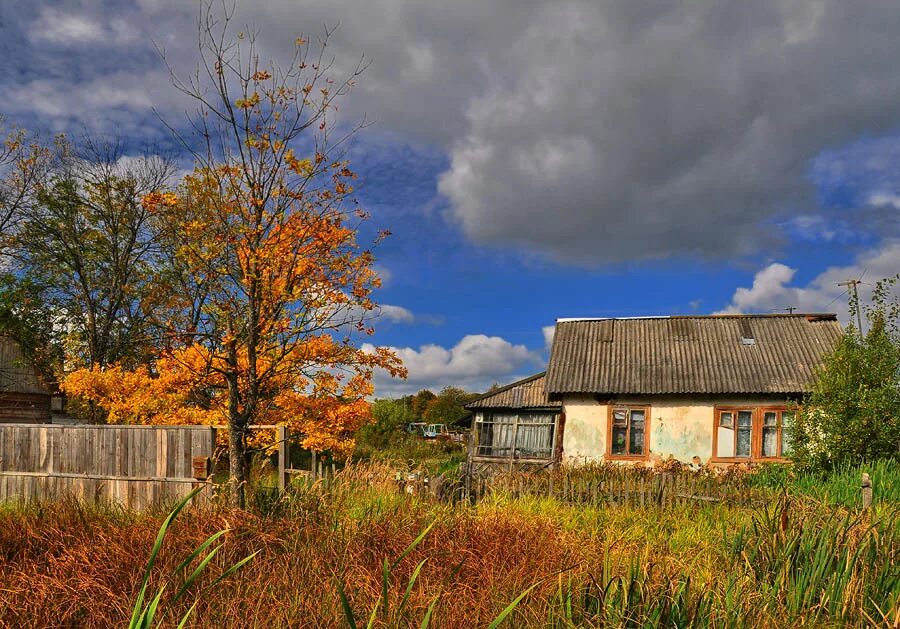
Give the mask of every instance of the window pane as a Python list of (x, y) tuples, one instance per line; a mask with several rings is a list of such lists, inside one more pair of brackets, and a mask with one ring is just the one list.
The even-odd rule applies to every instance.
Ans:
[(777, 449), (778, 441), (778, 435), (777, 426), (764, 425), (762, 433), (762, 457), (773, 457), (778, 455)]
[(627, 411), (623, 409), (617, 409), (613, 411), (613, 426), (627, 426)]
[(722, 412), (720, 415), (720, 420), (719, 424), (720, 426), (729, 428), (733, 427), (733, 414), (730, 412)]
[(643, 455), (644, 446), (645, 414), (643, 410), (633, 410), (631, 413), (631, 427), (629, 449), (629, 455)]
[(555, 415), (532, 415), (524, 414), (519, 416), (519, 422), (516, 440), (516, 456), (528, 458), (547, 458), (551, 456), (553, 445), (553, 431), (555, 423)]
[(727, 427), (719, 427), (717, 437), (717, 451), (716, 456), (721, 457), (734, 457), (734, 432), (733, 428)]
[(777, 426), (777, 413), (773, 411), (768, 411), (764, 413), (764, 426), (768, 427), (773, 426), (771, 427)]
[(782, 449), (781, 456), (789, 456), (791, 452), (791, 446), (793, 418), (793, 412), (782, 412)]
[(624, 455), (626, 452), (626, 446), (627, 428), (625, 427), (613, 426), (611, 438), (612, 439), (611, 448), (611, 453), (615, 455)]
[(750, 457), (751, 435), (751, 431), (750, 427), (739, 427), (737, 433), (737, 439), (736, 452), (735, 456), (742, 457)]
[(740, 457), (750, 457), (751, 451), (752, 415), (752, 411), (748, 410), (742, 410), (737, 412), (737, 441), (735, 449), (735, 456)]

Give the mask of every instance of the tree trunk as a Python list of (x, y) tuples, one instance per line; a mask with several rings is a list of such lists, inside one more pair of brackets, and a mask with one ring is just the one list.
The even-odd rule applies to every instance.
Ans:
[(234, 418), (230, 418), (229, 425), (229, 502), (232, 507), (243, 509), (246, 503), (245, 498), (245, 490), (247, 478), (245, 436), (245, 430)]

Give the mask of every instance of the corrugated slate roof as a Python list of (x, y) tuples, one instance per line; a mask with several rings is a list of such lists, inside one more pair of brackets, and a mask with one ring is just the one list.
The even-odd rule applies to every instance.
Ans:
[(557, 401), (550, 401), (545, 392), (545, 373), (542, 372), (487, 393), (467, 404), (466, 409), (495, 408), (526, 408), (530, 407), (545, 408), (561, 408), (561, 403)]
[(0, 393), (50, 394), (48, 390), (42, 385), (30, 360), (26, 357), (17, 341), (7, 335), (0, 335)]
[(731, 315), (610, 319), (558, 319), (546, 377), (546, 394), (577, 393), (618, 394), (735, 393), (806, 393), (815, 370), (826, 352), (834, 347), (843, 332), (834, 314), (795, 314), (790, 315)]

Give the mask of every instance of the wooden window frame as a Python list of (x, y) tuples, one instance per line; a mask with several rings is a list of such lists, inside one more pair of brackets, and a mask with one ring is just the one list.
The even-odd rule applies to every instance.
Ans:
[[(790, 458), (783, 456), (762, 456), (762, 445), (763, 419), (766, 412), (777, 412), (777, 448), (779, 452), (783, 452), (783, 414), (789, 412), (793, 412), (789, 406), (783, 405), (730, 405), (728, 406), (716, 406), (714, 409), (712, 439), (712, 456), (710, 461), (720, 463), (750, 463), (773, 462), (780, 463), (789, 462)], [(751, 438), (750, 457), (739, 457), (735, 456), (725, 457), (718, 456), (718, 436), (720, 416), (722, 412), (730, 412), (734, 414), (734, 420), (735, 439), (737, 430), (737, 411), (752, 411)]]
[[(643, 461), (648, 460), (649, 456), (650, 436), (650, 414), (651, 406), (639, 404), (608, 404), (608, 410), (606, 459), (612, 461)], [(620, 410), (622, 409), (628, 410), (629, 416), (629, 424), (626, 439), (626, 445), (629, 441), (630, 433), (630, 412), (641, 409), (644, 413), (644, 441), (643, 454), (639, 455), (621, 454), (612, 454), (613, 415), (615, 410)]]

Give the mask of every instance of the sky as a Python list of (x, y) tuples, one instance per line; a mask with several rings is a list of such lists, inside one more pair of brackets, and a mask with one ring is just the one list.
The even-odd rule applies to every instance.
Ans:
[[(374, 122), (355, 137), (348, 156), (359, 177), (358, 200), (372, 213), (372, 226), (393, 233), (375, 252), (385, 285), (376, 295), (383, 308), (372, 343), (394, 347), (410, 371), (406, 382), (377, 376), (376, 395), (390, 396), (454, 385), (477, 391), (543, 370), (556, 318), (767, 312), (788, 308), (848, 316), (845, 289), (837, 283), (859, 277), (864, 300), (876, 280), (900, 272), (900, 17), (895, 1), (791, 0), (654, 1), (436, 0), (261, 0), (238, 2), (234, 22), (258, 33), (263, 56), (283, 60), (300, 34), (314, 42), (324, 27), (337, 27), (328, 45), (335, 77), (348, 72), (363, 57), (370, 65), (341, 105), (341, 123)], [(180, 129), (193, 106), (174, 88), (160, 52), (179, 73), (189, 74), (197, 65), (197, 2), (166, 0), (50, 2), (0, 0), (0, 115), (41, 135), (114, 132), (133, 155), (177, 151), (163, 121)]]

